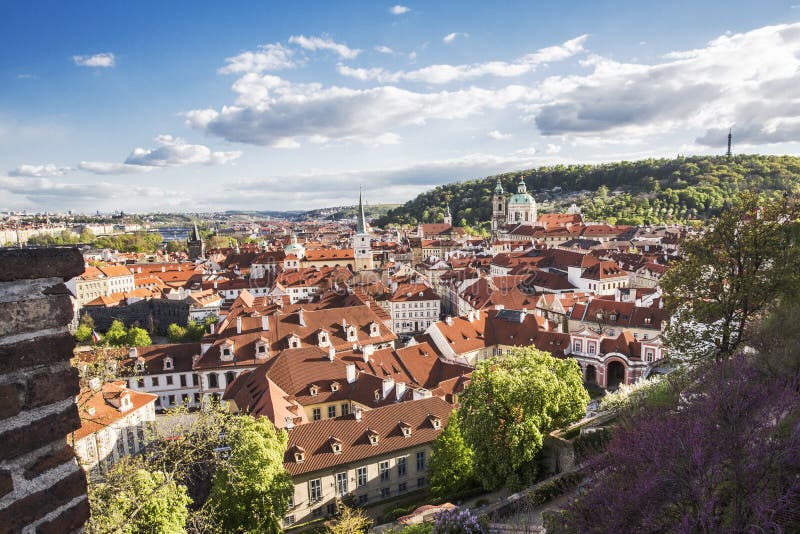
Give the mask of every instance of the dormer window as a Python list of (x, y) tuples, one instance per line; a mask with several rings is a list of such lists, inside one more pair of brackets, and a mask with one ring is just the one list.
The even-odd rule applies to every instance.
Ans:
[(617, 315), (616, 313), (612, 313), (609, 317), (610, 320), (613, 321), (617, 321)]
[(296, 447), (296, 449), (294, 453), (294, 456), (295, 462), (299, 464), (304, 462), (305, 455), (305, 451), (301, 448), (300, 447)]
[(648, 316), (644, 318), (644, 324), (646, 324), (648, 325), (652, 323), (652, 318)]
[(234, 343), (230, 340), (225, 340), (221, 346), (221, 360), (225, 361), (229, 361), (233, 360), (234, 354)]
[(441, 420), (440, 418), (433, 415), (429, 415), (428, 417), (431, 424), (433, 428), (437, 430), (441, 428)]
[(163, 369), (166, 370), (172, 370), (173, 368), (173, 359), (170, 357), (166, 357), (163, 362)]
[(374, 394), (375, 401), (379, 401), (381, 398), (381, 390), (376, 390), (375, 389)]
[(326, 331), (322, 330), (317, 333), (318, 340), (318, 344), (320, 347), (324, 347), (328, 345), (329, 343), (329, 339), (328, 334)]
[(370, 335), (371, 337), (375, 337), (379, 336), (379, 327), (377, 323), (376, 322), (372, 322), (371, 324), (370, 322)]
[(375, 446), (377, 445), (379, 441), (379, 437), (378, 433), (370, 429), (366, 431), (371, 445)]
[(294, 335), (290, 335), (288, 340), (289, 348), (293, 349), (296, 348), (300, 348), (300, 339), (298, 336)]
[(347, 336), (347, 341), (355, 341), (357, 340), (356, 329), (353, 325), (349, 325), (346, 332)]
[(317, 396), (319, 392), (319, 387), (316, 385), (312, 384), (309, 389), (311, 396)]
[(342, 442), (336, 438), (332, 437), (331, 436), (330, 441), (331, 447), (333, 454), (341, 454), (342, 450)]
[(412, 429), (410, 425), (401, 421), (399, 424), (403, 436), (407, 438), (411, 436), (412, 432)]
[(269, 357), (269, 347), (267, 342), (262, 339), (256, 343), (255, 348), (256, 346), (256, 359), (264, 359)]
[(130, 395), (126, 393), (122, 395), (121, 400), (120, 411), (126, 411), (132, 408), (132, 404), (130, 400)]
[(144, 372), (144, 362), (137, 362), (135, 368), (136, 366), (136, 372), (141, 374), (142, 373)]
[(341, 385), (337, 382), (333, 382), (331, 385), (331, 390), (332, 392), (336, 392), (339, 390), (340, 386)]
[(596, 315), (596, 319), (598, 320), (602, 320), (603, 318), (603, 313), (601, 312), (597, 312)]

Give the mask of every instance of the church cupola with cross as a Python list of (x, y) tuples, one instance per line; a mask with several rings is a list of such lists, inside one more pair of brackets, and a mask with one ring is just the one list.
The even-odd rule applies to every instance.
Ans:
[(505, 193), (499, 178), (498, 177), (492, 198), (492, 214), (491, 227), (493, 232), (495, 232), (506, 224), (506, 198)]

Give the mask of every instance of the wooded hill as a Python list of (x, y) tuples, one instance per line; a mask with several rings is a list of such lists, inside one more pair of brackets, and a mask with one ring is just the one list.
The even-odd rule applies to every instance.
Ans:
[(659, 224), (667, 222), (685, 222), (717, 215), (736, 191), (750, 189), (769, 196), (800, 189), (800, 158), (788, 156), (738, 155), (733, 157), (717, 156), (697, 156), (668, 159), (652, 159), (591, 165), (560, 165), (543, 167), (439, 186), (392, 210), (375, 222), (376, 226), (441, 222), (446, 206), (451, 208), (454, 224), (485, 230), (491, 217), (491, 197), (498, 177), (507, 194), (516, 192), (520, 178), (524, 178), (529, 191), (538, 202), (540, 212), (563, 211), (573, 203), (581, 207), (585, 220), (603, 220), (619, 224)]

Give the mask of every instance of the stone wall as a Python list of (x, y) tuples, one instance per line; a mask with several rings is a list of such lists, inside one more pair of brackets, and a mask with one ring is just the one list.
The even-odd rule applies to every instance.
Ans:
[(158, 335), (166, 335), (170, 324), (175, 323), (181, 326), (187, 326), (190, 306), (187, 302), (164, 299), (149, 299), (135, 302), (129, 305), (109, 307), (93, 306), (81, 308), (80, 314), (87, 313), (92, 317), (97, 331), (104, 333), (115, 319), (124, 323), (126, 327), (138, 326)]
[(68, 434), (81, 426), (75, 397), (79, 390), (77, 371), (69, 365), (75, 343), (66, 326), (74, 315), (69, 295), (63, 282), (83, 272), (84, 262), (79, 250), (68, 248), (0, 249), (0, 532), (65, 533), (81, 530), (89, 515), (86, 478), (66, 440)]

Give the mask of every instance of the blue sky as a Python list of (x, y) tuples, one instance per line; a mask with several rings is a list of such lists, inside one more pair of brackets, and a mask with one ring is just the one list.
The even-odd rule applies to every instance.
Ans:
[(723, 152), (727, 128), (733, 126), (736, 152), (799, 153), (800, 105), (796, 101), (800, 62), (800, 4), (796, 2), (402, 2), (170, 2), (8, 2), (0, 24), (0, 209), (103, 211), (203, 211), (233, 209), (300, 209), (353, 203), (361, 184), (370, 202), (402, 202), (438, 184), (542, 165)]

